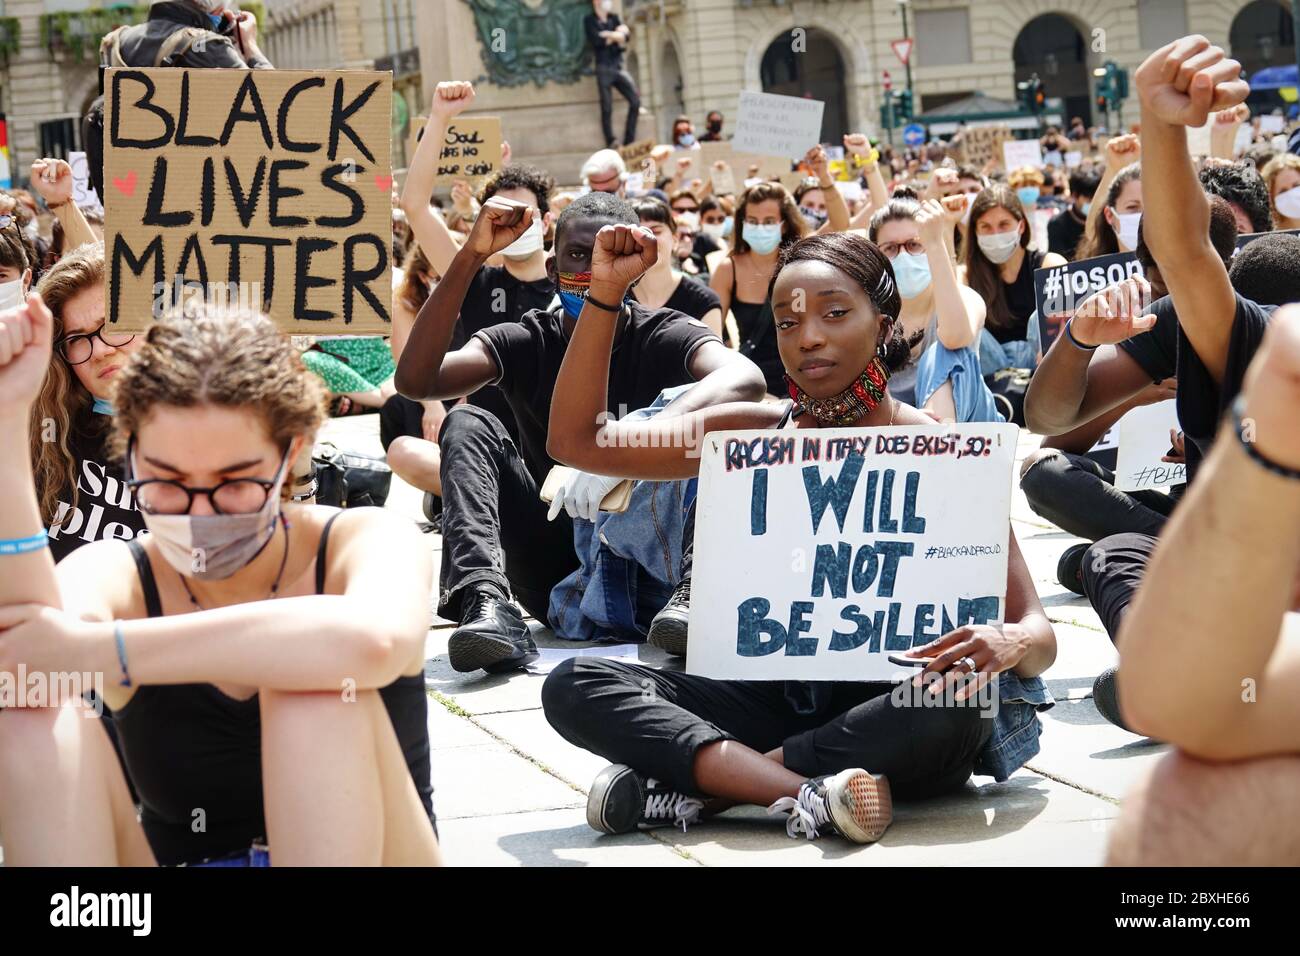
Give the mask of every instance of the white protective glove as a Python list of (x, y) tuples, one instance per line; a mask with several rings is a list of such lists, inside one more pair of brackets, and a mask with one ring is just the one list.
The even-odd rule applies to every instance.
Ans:
[(613, 488), (624, 479), (581, 472), (575, 472), (556, 492), (548, 512), (548, 520), (554, 520), (562, 508), (573, 518), (583, 518), (593, 522), (598, 515), (600, 504)]

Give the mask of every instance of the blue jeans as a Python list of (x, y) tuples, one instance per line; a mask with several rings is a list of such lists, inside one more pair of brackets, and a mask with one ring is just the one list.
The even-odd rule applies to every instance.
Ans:
[(981, 375), (980, 357), (972, 346), (958, 350), (949, 349), (935, 341), (923, 353), (918, 362), (915, 387), (915, 406), (920, 407), (946, 382), (951, 381), (957, 422), (1001, 422), (1005, 420), (997, 408), (992, 394)]
[(1032, 369), (1036, 368), (1041, 340), (1037, 311), (1029, 319), (1026, 339), (1006, 342), (998, 342), (986, 327), (982, 330), (979, 345), (980, 373), (986, 376), (1005, 368), (1019, 368)]

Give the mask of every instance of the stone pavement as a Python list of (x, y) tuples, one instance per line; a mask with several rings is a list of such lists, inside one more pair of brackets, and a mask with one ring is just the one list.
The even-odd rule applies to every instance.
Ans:
[[(1013, 525), (1058, 639), (1058, 658), (1044, 676), (1058, 704), (1045, 714), (1041, 753), (1002, 785), (978, 776), (959, 795), (896, 807), (895, 821), (880, 843), (862, 848), (839, 840), (798, 841), (787, 838), (783, 824), (756, 808), (732, 810), (685, 833), (667, 828), (617, 837), (598, 834), (585, 823), (586, 788), (606, 762), (567, 743), (551, 729), (540, 708), (540, 690), (546, 673), (559, 660), (576, 653), (631, 654), (652, 665), (676, 666), (672, 659), (649, 646), (616, 648), (558, 640), (543, 624), (531, 623), (544, 657), (526, 672), (509, 675), (457, 674), (447, 662), (447, 641), (454, 625), (434, 616), (427, 644), (426, 682), (429, 689), (435, 807), (447, 862), (457, 865), (971, 865), (1096, 865), (1102, 860), (1108, 828), (1123, 794), (1166, 748), (1108, 724), (1090, 699), (1092, 679), (1117, 657), (1089, 602), (1063, 589), (1054, 579), (1057, 557), (1076, 540), (1033, 513), (1016, 487), (1012, 507)], [(331, 420), (323, 436), (343, 447), (379, 454), (376, 415)], [(419, 520), (421, 494), (395, 478), (388, 506)], [(1038, 446), (1039, 438), (1022, 431), (1018, 461)], [(441, 551), (440, 535), (427, 535), (436, 557)]]

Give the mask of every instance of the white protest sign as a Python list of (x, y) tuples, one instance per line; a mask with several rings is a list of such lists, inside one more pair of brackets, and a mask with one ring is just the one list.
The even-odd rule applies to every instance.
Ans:
[(1284, 132), (1285, 126), (1285, 121), (1284, 117), (1278, 115), (1269, 114), (1260, 116), (1260, 120), (1259, 131), (1264, 134), (1272, 134)]
[(740, 91), (739, 98), (737, 127), (731, 146), (737, 151), (790, 159), (801, 159), (811, 147), (819, 144), (824, 105), (822, 101), (750, 91)]
[(1044, 165), (1041, 147), (1037, 140), (1007, 140), (1002, 144), (1004, 165), (1005, 169), (1009, 172), (1015, 169), (1027, 166), (1041, 169)]
[(1161, 460), (1169, 451), (1171, 443), (1170, 429), (1179, 430), (1175, 399), (1164, 401), (1132, 409), (1119, 421), (1119, 448), (1115, 476), (1115, 488), (1124, 491), (1130, 491), (1163, 488), (1186, 482), (1186, 464), (1165, 462)]
[(1069, 151), (1064, 154), (1064, 160), (1066, 168), (1072, 169), (1081, 165), (1083, 157), (1082, 151)]
[(73, 203), (79, 207), (97, 210), (102, 210), (102, 204), (96, 191), (91, 184), (89, 167), (86, 152), (70, 151), (68, 155), (68, 161), (73, 175)]
[(1248, 124), (1242, 124), (1237, 131), (1234, 143), (1234, 155), (1239, 155), (1245, 152), (1252, 144), (1254, 136), (1252, 127)]
[(1212, 121), (1200, 127), (1187, 127), (1187, 143), (1188, 153), (1193, 156), (1205, 156), (1210, 155), (1212, 147)]
[(927, 642), (965, 623), (1000, 623), (1005, 610), (1011, 481), (1018, 429), (1006, 423), (898, 427), (716, 432), (704, 438), (697, 504), (688, 672), (721, 679), (869, 681), (903, 677), (887, 656)]
[(841, 194), (846, 202), (850, 204), (861, 201), (864, 197), (864, 190), (860, 181), (855, 180), (851, 181), (837, 181), (834, 182), (834, 186)]

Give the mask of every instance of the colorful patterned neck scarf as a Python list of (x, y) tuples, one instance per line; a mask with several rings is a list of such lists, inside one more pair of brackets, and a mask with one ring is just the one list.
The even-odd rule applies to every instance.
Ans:
[(851, 425), (876, 408), (884, 398), (890, 371), (878, 354), (850, 386), (836, 395), (825, 398), (813, 398), (801, 389), (787, 373), (785, 377), (791, 397), (801, 411), (809, 414), (820, 424), (826, 426), (844, 426)]

